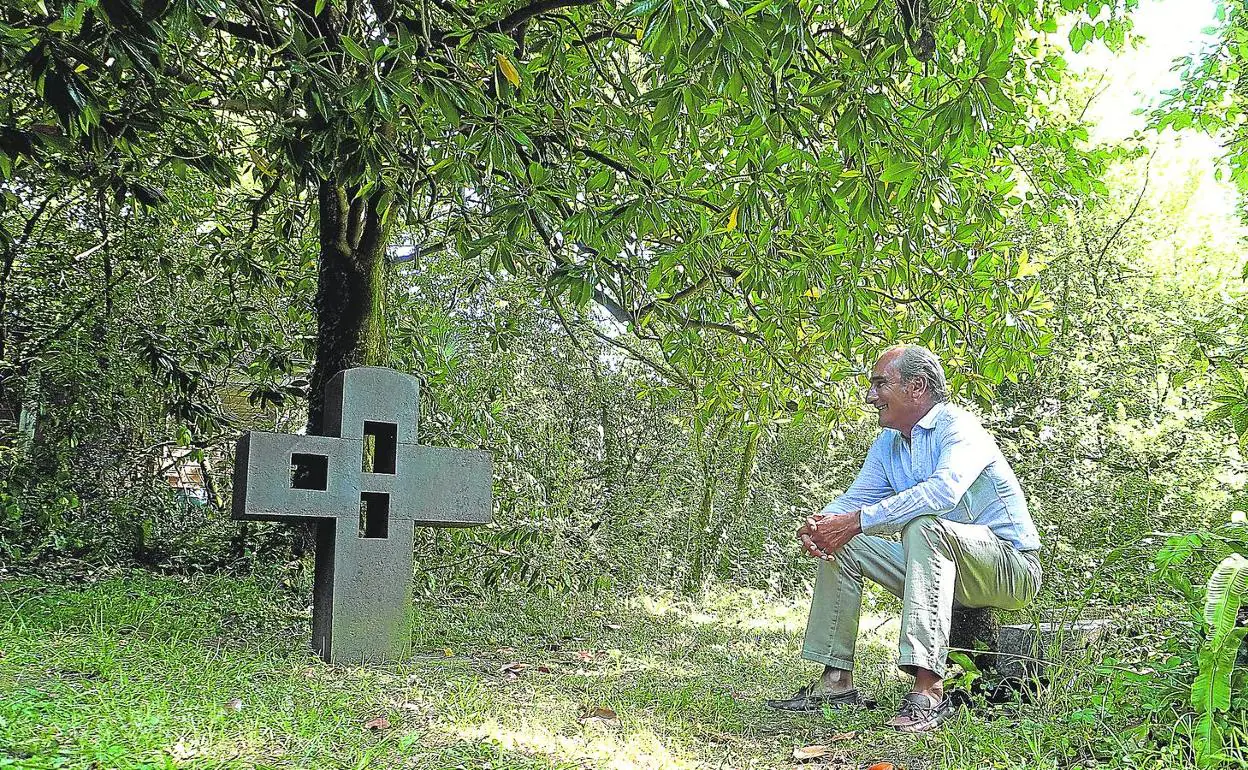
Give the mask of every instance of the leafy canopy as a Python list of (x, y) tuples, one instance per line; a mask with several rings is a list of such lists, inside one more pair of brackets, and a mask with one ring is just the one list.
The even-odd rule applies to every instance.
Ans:
[[(630, 333), (614, 340), (653, 364), (669, 384), (697, 393), (704, 407), (734, 411), (749, 423), (770, 422), (841, 391), (836, 387), (882, 344), (912, 339), (947, 354), (956, 386), (988, 399), (991, 385), (1028, 369), (1050, 340), (1042, 318), (1049, 307), (1031, 279), (1041, 268), (1007, 236), (1011, 223), (1054, 221), (1058, 207), (1098, 188), (1099, 161), (1081, 148), (1081, 129), (1051, 124), (1035, 106), (1065, 75), (1060, 50), (1047, 40), (1070, 13), (1081, 39), (1121, 43), (1133, 0), (998, 0), (980, 3), (928, 0), (805, 2), (535, 0), (529, 4), (331, 0), (146, 0), (13, 0), (0, 21), (4, 69), (19, 75), (3, 88), (0, 174), (16, 185), (29, 164), (77, 162), (82, 176), (144, 206), (161, 203), (148, 175), (157, 166), (237, 185), (253, 199), (251, 221), (228, 223), (237, 239), (277, 255), (292, 236), (315, 225), (316, 185), (327, 180), (395, 229), (395, 239), (419, 256), (444, 250), (479, 266), (480, 281), (504, 273), (536, 276), (560, 313), (595, 304)], [(1017, 151), (1042, 160), (1021, 174)]]

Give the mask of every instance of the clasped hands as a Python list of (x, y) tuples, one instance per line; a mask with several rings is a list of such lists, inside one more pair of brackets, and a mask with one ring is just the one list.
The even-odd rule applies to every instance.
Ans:
[(860, 510), (842, 514), (818, 514), (807, 519), (803, 525), (797, 532), (797, 537), (801, 541), (803, 550), (807, 555), (825, 560), (833, 559), (836, 553), (854, 537), (862, 532), (861, 525)]

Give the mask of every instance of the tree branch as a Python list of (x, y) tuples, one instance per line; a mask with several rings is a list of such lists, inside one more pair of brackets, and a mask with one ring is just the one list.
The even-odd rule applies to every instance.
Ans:
[(247, 40), (260, 45), (270, 46), (279, 45), (281, 41), (256, 27), (255, 27), (202, 13), (198, 15), (200, 21), (208, 28), (223, 31), (234, 37)]
[(517, 27), (533, 18), (545, 13), (562, 8), (597, 4), (600, 0), (537, 0), (529, 4), (517, 9), (496, 22), (486, 25), (477, 31), (490, 32), (509, 33)]

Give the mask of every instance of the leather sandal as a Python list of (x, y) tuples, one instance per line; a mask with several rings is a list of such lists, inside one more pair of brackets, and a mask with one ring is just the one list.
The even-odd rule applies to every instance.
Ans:
[(832, 693), (820, 692), (818, 679), (800, 689), (792, 697), (785, 699), (770, 699), (765, 701), (766, 706), (775, 710), (802, 713), (820, 713), (825, 705), (834, 709), (849, 707), (874, 708), (875, 702), (864, 697), (856, 688)]
[(904, 733), (921, 733), (933, 730), (955, 714), (957, 709), (950, 697), (944, 697), (940, 700), (922, 693), (912, 692), (904, 696), (897, 716), (887, 722), (886, 725)]

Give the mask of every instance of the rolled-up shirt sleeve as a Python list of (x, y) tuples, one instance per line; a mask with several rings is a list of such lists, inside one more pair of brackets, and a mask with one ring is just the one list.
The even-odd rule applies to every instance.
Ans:
[(993, 459), (995, 446), (985, 431), (977, 426), (959, 428), (953, 423), (946, 423), (935, 428), (933, 438), (938, 454), (935, 469), (931, 475), (914, 486), (876, 501), (872, 501), (861, 506), (861, 526), (864, 533), (880, 535), (897, 533), (910, 520), (922, 515), (941, 514), (949, 511), (957, 505), (969, 488)]
[(888, 480), (885, 468), (885, 460), (888, 450), (889, 435), (884, 431), (872, 444), (863, 465), (854, 481), (844, 494), (836, 498), (826, 505), (820, 513), (825, 515), (846, 513), (861, 509), (865, 506), (885, 500), (895, 491)]

